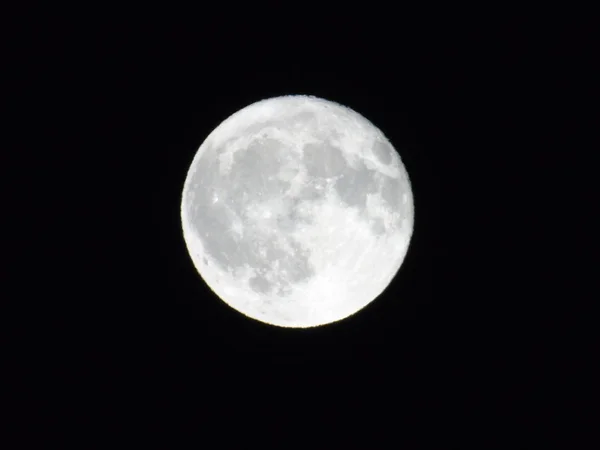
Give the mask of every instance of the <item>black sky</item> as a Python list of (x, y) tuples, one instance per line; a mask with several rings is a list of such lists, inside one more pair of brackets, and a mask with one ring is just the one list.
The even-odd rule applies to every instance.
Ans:
[[(581, 411), (583, 399), (564, 389), (569, 369), (582, 351), (567, 346), (569, 323), (561, 311), (573, 294), (553, 269), (564, 244), (558, 238), (568, 199), (555, 182), (572, 163), (569, 151), (581, 119), (563, 114), (582, 86), (570, 71), (588, 67), (586, 26), (527, 17), (507, 19), (449, 20), (445, 18), (376, 20), (355, 12), (346, 16), (318, 11), (301, 18), (289, 10), (284, 21), (244, 13), (237, 16), (206, 14), (173, 21), (159, 14), (114, 14), (41, 12), (28, 16), (10, 37), (8, 73), (15, 137), (9, 155), (22, 170), (10, 188), (16, 225), (7, 247), (17, 250), (10, 266), (15, 312), (8, 317), (12, 412), (22, 436), (48, 438), (82, 433), (84, 442), (124, 435), (169, 441), (176, 436), (196, 445), (216, 439), (227, 447), (252, 441), (283, 448), (306, 441), (329, 447), (381, 448), (379, 442), (396, 445), (403, 439), (438, 443), (437, 448), (461, 448), (470, 441), (486, 448), (496, 442), (518, 436), (547, 428), (566, 408)], [(310, 94), (348, 105), (369, 119), (387, 135), (405, 162), (414, 189), (415, 232), (406, 261), (385, 294), (359, 314), (335, 325), (309, 330), (284, 330), (244, 318), (212, 295), (191, 264), (181, 233), (179, 203), (186, 171), (201, 142), (226, 117), (254, 101), (285, 94)]]

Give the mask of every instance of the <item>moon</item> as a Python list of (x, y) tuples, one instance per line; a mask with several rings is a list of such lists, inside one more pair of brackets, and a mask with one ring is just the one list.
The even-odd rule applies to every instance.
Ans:
[(367, 119), (348, 107), (314, 96), (293, 95), (266, 99), (243, 108), (226, 119), (205, 139), (193, 159), (184, 183), (181, 204), (181, 216), (183, 236), (192, 261), (199, 274), (218, 297), (232, 308), (253, 319), (279, 327), (306, 328), (329, 324), (353, 315), (377, 298), (388, 286), (402, 265), (413, 233), (414, 211), (410, 180), (398, 153), (382, 132)]

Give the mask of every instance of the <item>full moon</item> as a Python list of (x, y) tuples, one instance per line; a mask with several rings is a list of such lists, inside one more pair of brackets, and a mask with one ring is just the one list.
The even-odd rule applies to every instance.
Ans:
[(206, 283), (221, 300), (242, 314), (259, 321), (281, 327), (308, 328), (335, 322), (355, 314), (379, 296), (388, 286), (402, 265), (413, 233), (414, 212), (412, 191), (408, 175), (398, 153), (382, 132), (367, 119), (348, 107), (320, 98), (299, 95), (270, 98), (247, 106), (223, 121), (203, 142), (192, 161), (183, 187), (181, 209), (183, 236), (193, 264)]

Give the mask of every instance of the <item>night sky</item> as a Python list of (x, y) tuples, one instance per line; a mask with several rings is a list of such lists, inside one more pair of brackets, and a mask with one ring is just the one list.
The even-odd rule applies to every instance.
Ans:
[[(486, 449), (501, 441), (525, 449), (541, 435), (571, 442), (577, 432), (552, 426), (565, 411), (581, 412), (586, 399), (565, 388), (574, 364), (585, 354), (580, 344), (572, 348), (564, 306), (574, 296), (554, 267), (566, 244), (560, 238), (568, 202), (567, 193), (556, 186), (572, 163), (569, 151), (581, 120), (557, 115), (580, 93), (582, 78), (571, 78), (568, 70), (591, 63), (584, 49), (588, 28), (571, 23), (547, 25), (540, 18), (473, 20), (423, 16), (419, 20), (372, 13), (297, 12), (288, 4), (280, 13), (190, 14), (174, 20), (160, 12), (37, 11), (14, 21), (9, 42), (8, 82), (14, 138), (7, 153), (18, 169), (9, 175), (13, 223), (6, 248), (16, 250), (7, 272), (15, 283), (6, 329), (9, 413), (22, 440), (74, 439), (81, 444), (153, 441), (165, 448), (179, 448), (178, 440), (207, 448), (249, 448), (250, 444), (278, 448), (384, 448), (415, 442), (430, 448), (463, 448), (470, 443)], [(381, 128), (400, 154), (411, 179), (415, 206), (415, 228), (407, 258), (389, 288), (356, 316), (322, 328), (298, 330), (273, 327), (242, 316), (217, 298), (197, 274), (183, 241), (179, 211), (183, 183), (194, 154), (208, 134), (228, 116), (255, 101), (286, 94), (314, 95), (349, 106)]]

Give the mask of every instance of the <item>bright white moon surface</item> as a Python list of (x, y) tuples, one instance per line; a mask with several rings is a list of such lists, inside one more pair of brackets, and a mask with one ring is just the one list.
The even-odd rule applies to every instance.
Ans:
[(231, 115), (206, 138), (193, 159), (184, 184), (181, 207), (183, 235), (192, 260), (201, 277), (217, 296), (234, 309), (249, 317), (275, 326), (301, 328), (319, 326), (338, 321), (356, 313), (378, 297), (388, 286), (403, 263), (413, 231), (414, 211), (410, 181), (400, 156), (380, 130), (360, 114), (340, 104), (310, 96), (283, 96), (254, 103)]

